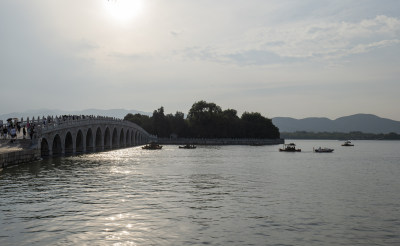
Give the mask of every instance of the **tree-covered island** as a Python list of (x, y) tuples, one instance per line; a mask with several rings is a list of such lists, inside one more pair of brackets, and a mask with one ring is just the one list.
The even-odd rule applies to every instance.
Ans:
[(152, 116), (137, 114), (127, 114), (124, 119), (135, 123), (151, 134), (156, 135), (162, 138), (167, 138), (174, 136), (181, 138), (246, 138), (269, 139), (276, 139), (280, 138), (279, 129), (273, 124), (271, 120), (256, 112), (245, 112), (239, 117), (236, 110), (232, 109), (222, 110), (220, 106), (202, 100), (194, 103), (188, 113), (186, 119), (184, 113), (178, 111), (174, 114), (164, 114), (164, 108), (161, 107), (153, 112)]

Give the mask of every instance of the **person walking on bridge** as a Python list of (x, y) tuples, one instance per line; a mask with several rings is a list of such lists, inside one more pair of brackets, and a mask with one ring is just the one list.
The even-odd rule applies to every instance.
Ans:
[(32, 123), (29, 129), (30, 140), (31, 139), (33, 139), (34, 131), (34, 126)]
[(14, 128), (11, 128), (10, 132), (11, 138), (11, 143), (13, 143), (16, 138), (16, 130), (17, 132), (16, 127), (12, 127)]
[(6, 127), (4, 127), (3, 130), (3, 136), (5, 140), (7, 137), (8, 131)]

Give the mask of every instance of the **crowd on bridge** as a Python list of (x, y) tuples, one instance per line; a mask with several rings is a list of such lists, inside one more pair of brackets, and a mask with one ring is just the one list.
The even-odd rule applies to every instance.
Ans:
[(44, 126), (45, 126), (52, 123), (56, 125), (66, 123), (64, 122), (74, 121), (96, 119), (119, 120), (118, 119), (111, 117), (102, 116), (86, 115), (60, 115), (62, 116), (57, 116), (55, 117), (51, 116), (43, 117), (41, 121), (39, 122)]
[(19, 137), (26, 138), (27, 132), (32, 140), (34, 138), (35, 130), (35, 124), (29, 124), (29, 122), (28, 121), (25, 125), (16, 118), (12, 119), (11, 117), (10, 120), (9, 118), (5, 124), (1, 119), (0, 122), (0, 139), (5, 139), (3, 140), (10, 139), (11, 144), (16, 139)]
[(57, 119), (55, 120), (62, 121), (78, 120), (95, 119), (104, 119), (117, 120), (116, 118), (103, 116), (85, 115), (63, 115), (55, 118)]

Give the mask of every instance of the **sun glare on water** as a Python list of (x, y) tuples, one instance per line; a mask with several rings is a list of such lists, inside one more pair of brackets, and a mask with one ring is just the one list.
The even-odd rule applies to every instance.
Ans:
[(141, 13), (142, 9), (142, 1), (140, 0), (104, 0), (104, 7), (109, 16), (118, 21), (124, 23), (126, 23), (130, 21)]

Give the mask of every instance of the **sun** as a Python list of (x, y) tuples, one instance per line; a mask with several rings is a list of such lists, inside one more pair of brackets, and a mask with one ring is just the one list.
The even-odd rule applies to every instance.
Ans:
[(109, 16), (116, 20), (121, 22), (124, 23), (131, 21), (132, 19), (140, 14), (142, 10), (142, 1), (140, 0), (104, 0), (104, 7)]

